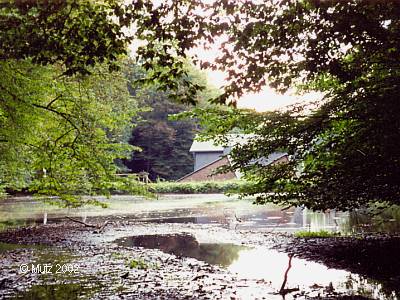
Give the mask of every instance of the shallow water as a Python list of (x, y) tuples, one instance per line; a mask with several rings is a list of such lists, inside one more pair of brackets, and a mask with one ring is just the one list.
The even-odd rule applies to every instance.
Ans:
[(18, 293), (14, 299), (42, 299), (63, 300), (67, 300), (80, 299), (84, 295), (86, 295), (86, 288), (84, 285), (73, 283), (69, 284), (59, 284), (37, 285), (33, 286), (32, 288), (26, 291)]
[[(230, 271), (237, 274), (239, 280), (246, 281), (246, 288), (240, 290), (241, 296), (245, 299), (254, 297), (259, 289), (256, 283), (267, 284), (272, 293), (280, 290), (287, 270), (287, 281), (285, 285), (285, 289), (299, 289), (286, 296), (286, 299), (293, 299), (302, 293), (310, 297), (315, 297), (319, 294), (324, 295), (361, 296), (376, 299), (397, 299), (394, 292), (384, 290), (380, 284), (356, 274), (342, 270), (330, 269), (324, 265), (295, 257), (291, 259), (287, 254), (263, 247), (253, 247), (224, 243), (199, 243), (194, 236), (187, 234), (168, 234), (164, 235), (145, 235), (128, 237), (117, 239), (115, 243), (127, 247), (134, 247), (155, 248), (174, 255), (193, 258), (224, 267)], [(291, 266), (288, 271), (289, 261)]]
[(198, 243), (196, 239), (190, 234), (168, 234), (164, 235), (145, 235), (129, 237), (125, 237), (114, 241), (119, 245), (130, 247), (134, 246), (148, 248), (152, 249), (153, 248), (159, 249), (166, 253), (173, 254), (179, 257), (189, 257), (204, 261), (211, 264), (214, 264), (226, 267), (232, 264), (236, 260), (238, 259), (238, 253), (242, 250), (251, 248), (245, 246), (228, 243)]
[(59, 208), (36, 201), (30, 197), (10, 198), (0, 202), (0, 230), (9, 227), (23, 226), (35, 224), (58, 222), (67, 215), (81, 218), (85, 221), (87, 217), (100, 216), (116, 216), (120, 219), (159, 223), (183, 223), (206, 224), (217, 224), (234, 229), (266, 230), (291, 232), (300, 230), (319, 231), (317, 230), (340, 231), (344, 233), (365, 231), (400, 232), (400, 209), (387, 210), (382, 214), (372, 217), (361, 211), (350, 213), (332, 210), (325, 213), (313, 212), (306, 209), (292, 208), (285, 210), (273, 205), (258, 206), (252, 204), (252, 199), (240, 200), (234, 197), (230, 198), (220, 194), (199, 194), (195, 195), (164, 195), (155, 200), (144, 199), (139, 197), (127, 196), (114, 196), (109, 199), (97, 198), (109, 205), (107, 209), (92, 206), (76, 209)]
[[(9, 199), (0, 203), (0, 224), (3, 228), (33, 224), (60, 222), (66, 215), (85, 220), (90, 217), (107, 216), (118, 219), (149, 223), (174, 223), (211, 224), (225, 228), (266, 232), (291, 232), (301, 230), (326, 230), (347, 232), (375, 231), (399, 232), (400, 216), (399, 210), (387, 211), (372, 218), (360, 211), (355, 213), (338, 212), (333, 210), (325, 213), (318, 213), (299, 208), (284, 210), (274, 205), (258, 206), (253, 205), (251, 200), (240, 200), (222, 195), (208, 195), (165, 195), (156, 200), (149, 200), (137, 197), (123, 196), (113, 196), (110, 200), (100, 199), (110, 205), (108, 209), (93, 207), (74, 209), (65, 209), (47, 205), (29, 197)], [(281, 287), (285, 273), (288, 269), (289, 259), (288, 255), (261, 246), (249, 247), (232, 243), (219, 243), (219, 239), (212, 240), (207, 230), (207, 236), (197, 239), (189, 234), (140, 235), (118, 239), (115, 243), (129, 247), (155, 248), (180, 257), (189, 257), (225, 268), (236, 274), (243, 285), (238, 291), (237, 296), (242, 299), (250, 299), (266, 297), (266, 299), (282, 299), (281, 295), (275, 294)], [(299, 290), (287, 295), (285, 299), (304, 298), (304, 294), (310, 297), (332, 293), (343, 295), (357, 295), (374, 299), (397, 299), (393, 292), (386, 290), (380, 283), (343, 270), (330, 269), (323, 265), (294, 257), (291, 261), (292, 266), (288, 272), (286, 288)], [(61, 298), (67, 295), (69, 300), (83, 295), (78, 291), (80, 287), (74, 284), (35, 285), (31, 290), (19, 293), (20, 299), (39, 299), (37, 295), (43, 295), (43, 300), (59, 293)], [(268, 295), (260, 294), (260, 285), (267, 286)], [(46, 261), (54, 261), (46, 256)]]

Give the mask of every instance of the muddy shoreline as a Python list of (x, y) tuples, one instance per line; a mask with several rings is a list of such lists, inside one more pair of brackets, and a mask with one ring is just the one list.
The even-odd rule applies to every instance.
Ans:
[[(294, 238), (291, 234), (245, 230), (233, 230), (214, 225), (186, 224), (158, 224), (128, 221), (96, 217), (87, 219), (88, 223), (101, 225), (108, 219), (109, 222), (102, 232), (68, 220), (57, 223), (17, 229), (0, 232), (0, 243), (25, 245), (21, 248), (3, 249), (0, 253), (0, 276), (1, 288), (0, 293), (4, 299), (35, 299), (44, 293), (58, 292), (61, 282), (64, 293), (69, 297), (60, 299), (259, 299), (282, 299), (266, 282), (241, 279), (221, 267), (190, 258), (165, 253), (157, 249), (148, 249), (116, 245), (113, 241), (118, 238), (149, 234), (172, 234), (183, 233), (195, 236), (199, 241), (212, 239), (216, 241), (241, 245), (268, 247), (298, 257), (323, 263), (330, 268), (344, 269), (378, 281), (383, 286), (383, 290), (400, 292), (400, 261), (397, 256), (400, 251), (400, 236), (380, 234), (318, 239)], [(38, 263), (73, 263), (80, 267), (77, 274), (33, 274), (29, 272), (23, 277), (18, 267), (23, 264)], [(361, 296), (347, 296), (328, 291), (326, 287), (320, 287), (319, 299), (374, 299)], [(298, 299), (311, 299), (316, 296), (300, 290), (288, 296)], [(257, 288), (257, 295), (247, 290)], [(132, 260), (136, 264), (132, 268)]]

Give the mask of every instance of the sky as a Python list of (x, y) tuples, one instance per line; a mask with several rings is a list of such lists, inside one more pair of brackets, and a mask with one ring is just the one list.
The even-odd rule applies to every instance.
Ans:
[[(314, 101), (323, 97), (318, 93), (310, 93), (302, 96), (294, 95), (293, 91), (282, 95), (276, 92), (271, 87), (266, 86), (258, 93), (249, 93), (244, 95), (239, 99), (237, 101), (237, 108), (245, 108), (254, 109), (260, 112), (275, 110), (284, 110), (284, 107), (300, 102)], [(214, 44), (208, 45), (207, 44), (208, 50), (199, 47), (193, 49), (188, 52), (189, 56), (193, 55), (202, 61), (213, 62), (220, 52), (220, 47), (223, 42), (226, 41), (227, 36), (221, 36), (215, 39)], [(208, 69), (210, 70), (204, 70), (207, 75), (209, 84), (213, 85), (218, 88), (222, 88), (226, 83), (225, 79), (227, 76), (221, 71), (215, 71)], [(129, 47), (131, 53), (135, 53), (138, 47), (145, 43), (136, 39)], [(210, 2), (215, 0), (206, 0)], [(129, 31), (133, 29), (126, 29)]]
[[(289, 92), (283, 95), (276, 92), (272, 89), (267, 86), (265, 86), (260, 93), (252, 93), (246, 94), (239, 99), (238, 98), (237, 107), (240, 108), (247, 108), (254, 109), (261, 112), (282, 109), (287, 106), (299, 102), (307, 101), (312, 101), (316, 100), (321, 97), (318, 93), (310, 93), (305, 95), (299, 96)], [(225, 83), (225, 79), (226, 75), (220, 71), (213, 71), (209, 70), (207, 73), (209, 83), (217, 87), (217, 88), (221, 88)]]
[[(261, 112), (280, 109), (284, 109), (286, 106), (300, 102), (314, 101), (321, 98), (321, 94), (315, 93), (311, 93), (301, 96), (296, 96), (293, 92), (289, 92), (283, 95), (276, 92), (268, 86), (265, 86), (260, 93), (251, 93), (243, 95), (237, 102), (237, 108), (247, 108), (254, 109)], [(219, 46), (228, 38), (224, 36), (217, 37), (214, 44), (208, 45), (209, 49), (198, 48), (192, 49), (188, 54), (197, 56), (197, 58), (203, 61), (213, 62), (220, 52)], [(221, 71), (206, 70), (208, 78), (208, 82), (218, 88), (221, 88), (225, 83), (226, 74)]]
[[(260, 93), (249, 93), (242, 96), (237, 102), (237, 108), (245, 108), (254, 109), (260, 112), (275, 110), (282, 110), (286, 106), (300, 102), (314, 101), (321, 97), (321, 94), (315, 93), (310, 93), (302, 96), (296, 95), (292, 92), (289, 92), (283, 95), (276, 92), (271, 88), (267, 86), (265, 86)], [(221, 89), (226, 83), (225, 77), (227, 77), (225, 73), (221, 71), (215, 71), (208, 69), (210, 70), (204, 70), (207, 75), (209, 84)], [(212, 62), (215, 58), (219, 50), (217, 45), (212, 45), (210, 50), (197, 49), (192, 50), (200, 60)], [(134, 43), (129, 46), (131, 53), (136, 53), (138, 46), (142, 44), (139, 40)]]

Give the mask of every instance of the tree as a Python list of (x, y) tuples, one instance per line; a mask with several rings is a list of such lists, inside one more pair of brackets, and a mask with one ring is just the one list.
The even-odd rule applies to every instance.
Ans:
[(37, 1), (23, 0), (1, 2), (0, 7), (0, 60), (21, 60), (30, 58), (35, 65), (63, 64), (64, 67), (63, 74), (70, 75), (77, 73), (84, 74), (90, 73), (90, 68), (99, 63), (107, 63), (111, 70), (118, 68), (116, 61), (119, 56), (127, 53), (126, 44), (130, 40), (122, 31), (124, 24), (122, 19), (118, 22), (111, 19), (124, 17), (124, 12), (119, 2), (114, 0), (98, 1), (85, 0), (81, 1), (67, 0)]
[[(190, 105), (181, 103), (170, 99), (168, 92), (159, 91), (155, 86), (145, 87), (135, 82), (138, 78), (146, 76), (146, 72), (136, 65), (132, 64), (129, 73), (131, 93), (142, 107), (148, 107), (147, 111), (139, 113), (140, 120), (134, 121), (138, 124), (132, 129), (131, 144), (141, 147), (141, 152), (132, 152), (132, 158), (124, 163), (134, 172), (138, 173), (142, 171), (148, 172), (151, 180), (155, 180), (158, 178), (169, 180), (176, 180), (193, 171), (193, 158), (189, 150), (193, 141), (194, 135), (198, 128), (195, 120), (169, 120), (170, 116), (194, 108)], [(200, 72), (192, 65), (188, 63), (186, 65), (190, 77), (190, 81), (206, 87), (206, 88), (197, 95), (196, 102), (200, 105), (205, 106), (208, 100), (218, 95), (219, 91), (208, 84), (204, 73)]]
[[(351, 209), (373, 201), (399, 204), (400, 194), (400, 135), (399, 75), (400, 47), (400, 3), (396, 1), (319, 1), (315, 0), (293, 1), (235, 1), (225, 0), (207, 4), (196, 1), (175, 1), (157, 6), (145, 1), (146, 18), (138, 27), (139, 36), (149, 42), (137, 53), (147, 62), (146, 66), (151, 70), (159, 57), (165, 62), (163, 72), (169, 68), (179, 74), (173, 61), (178, 61), (192, 49), (223, 38), (222, 53), (214, 62), (203, 62), (203, 66), (226, 71), (229, 77), (223, 94), (214, 100), (219, 102), (234, 101), (244, 93), (258, 90), (267, 84), (281, 92), (295, 86), (302, 91), (316, 90), (324, 93), (323, 99), (312, 106), (296, 106), (288, 111), (259, 114), (249, 111), (233, 110), (229, 113), (209, 115), (212, 111), (198, 111), (190, 116), (203, 117), (209, 136), (221, 138), (235, 128), (255, 135), (248, 144), (235, 147), (231, 154), (233, 161), (232, 169), (240, 169), (253, 186), (243, 193), (257, 196), (257, 203), (271, 202), (288, 205), (302, 205), (316, 209), (336, 208)], [(253, 161), (278, 149), (284, 149), (289, 155), (289, 163), (266, 167)], [(162, 42), (163, 48), (157, 49), (154, 41)], [(163, 79), (158, 72), (153, 72), (153, 78)]]
[[(123, 142), (124, 129), (131, 126), (131, 120), (138, 110), (136, 103), (129, 95), (123, 75), (116, 73), (110, 74), (100, 67), (92, 70), (92, 75), (88, 77), (79, 75), (68, 77), (59, 77), (61, 72), (54, 67), (39, 67), (27, 61), (15, 62), (6, 61), (0, 64), (2, 79), (0, 86), (0, 94), (3, 100), (0, 105), (1, 126), (0, 131), (0, 147), (2, 172), (0, 178), (2, 185), (14, 189), (27, 188), (41, 195), (58, 195), (67, 205), (79, 205), (85, 202), (77, 195), (107, 194), (114, 189), (128, 188), (128, 183), (115, 177), (117, 168), (114, 162), (118, 158), (126, 158), (134, 148)], [(131, 192), (144, 192), (144, 188), (131, 182)]]
[(90, 199), (85, 199), (80, 195), (107, 194), (116, 189), (124, 189), (136, 193), (147, 193), (134, 179), (116, 178), (117, 167), (115, 163), (118, 158), (126, 158), (135, 147), (129, 146), (123, 137), (138, 109), (134, 100), (128, 93), (127, 82), (122, 73), (117, 71), (129, 40), (123, 33), (123, 20), (116, 20), (125, 14), (117, 1), (14, 1), (0, 3), (0, 72), (2, 80), (0, 86), (0, 188), (18, 189), (27, 188), (40, 195), (59, 196), (62, 205), (74, 206), (97, 202)]
[[(314, 0), (292, 1), (284, 0), (260, 2), (249, 0), (239, 2), (227, 0), (206, 4), (199, 0), (182, 0), (158, 3), (148, 0), (134, 0), (128, 5), (112, 0), (99, 2), (89, 1), (45, 2), (17, 1), (0, 5), (0, 57), (2, 61), (2, 72), (10, 72), (14, 63), (32, 63), (36, 72), (46, 72), (40, 65), (56, 68), (56, 75), (69, 75), (90, 74), (100, 62), (113, 69), (118, 56), (126, 52), (126, 43), (134, 37), (146, 42), (137, 51), (138, 61), (146, 71), (147, 78), (138, 79), (139, 83), (155, 83), (158, 90), (168, 90), (168, 96), (194, 103), (201, 85), (191, 81), (184, 66), (189, 51), (218, 40), (223, 40), (222, 53), (214, 62), (202, 62), (202, 66), (227, 71), (229, 78), (223, 94), (213, 100), (220, 103), (233, 102), (244, 93), (258, 90), (266, 84), (280, 91), (293, 87), (303, 90), (318, 90), (324, 92), (324, 99), (312, 107), (297, 106), (285, 113), (274, 112), (263, 115), (237, 110), (206, 116), (209, 135), (219, 137), (234, 129), (255, 134), (249, 144), (237, 147), (231, 152), (235, 162), (231, 168), (239, 168), (254, 185), (246, 193), (258, 195), (258, 202), (270, 201), (290, 205), (304, 205), (311, 208), (322, 209), (335, 207), (345, 209), (357, 207), (371, 201), (398, 203), (400, 194), (399, 181), (399, 106), (396, 98), (399, 93), (399, 49), (400, 3), (396, 1), (322, 1)], [(29, 80), (14, 80), (12, 75), (1, 91), (3, 99), (1, 109), (2, 131), (7, 134), (8, 122), (18, 135), (25, 119), (33, 124), (28, 111), (37, 105), (52, 109), (52, 103), (64, 103), (59, 108), (71, 108), (69, 100), (58, 101), (58, 93), (52, 91), (44, 98), (42, 89), (24, 89), (34, 83)], [(289, 164), (266, 167), (253, 162), (277, 149), (284, 149), (290, 156)], [(57, 118), (73, 127), (69, 120), (69, 111), (57, 110), (50, 119)], [(1, 138), (3, 143), (14, 146), (15, 135), (10, 134)], [(93, 131), (103, 137), (107, 132), (102, 126), (93, 127)], [(123, 26), (132, 25), (132, 38), (124, 35)], [(101, 149), (97, 134), (90, 134), (86, 137), (92, 139)], [(1, 149), (6, 152), (9, 161), (20, 153), (9, 154), (6, 146)], [(22, 111), (12, 103), (19, 103), (29, 103)], [(23, 78), (31, 78), (27, 68), (22, 70)], [(36, 102), (35, 95), (48, 102)], [(20, 91), (24, 92), (27, 101), (20, 97)], [(51, 137), (56, 142), (60, 135)], [(10, 90), (9, 85), (19, 89)], [(65, 154), (66, 162), (71, 158)]]
[[(125, 6), (121, 0), (94, 1), (90, 0), (44, 1), (16, 0), (0, 3), (0, 73), (2, 77), (0, 88), (0, 163), (2, 170), (0, 177), (0, 189), (8, 188), (14, 190), (28, 187), (37, 194), (58, 195), (65, 205), (79, 205), (85, 202), (79, 195), (100, 193), (108, 195), (112, 189), (126, 189), (136, 193), (145, 193), (145, 189), (134, 180), (114, 177), (121, 164), (122, 160), (138, 147), (128, 146), (126, 138), (131, 119), (137, 112), (136, 102), (128, 94), (127, 83), (120, 70), (121, 60), (127, 52), (128, 43), (132, 41), (128, 26), (138, 24), (146, 20), (146, 5), (140, 2)], [(194, 96), (197, 92), (197, 86), (190, 83), (184, 71), (171, 82), (172, 89), (168, 96), (177, 97), (184, 92)], [(161, 60), (154, 72), (158, 74), (163, 71)]]

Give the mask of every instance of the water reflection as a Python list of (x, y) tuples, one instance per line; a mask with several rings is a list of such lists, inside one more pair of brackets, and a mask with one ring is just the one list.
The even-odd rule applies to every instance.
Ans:
[[(169, 234), (167, 235), (145, 235), (129, 237), (116, 240), (117, 244), (130, 247), (136, 246), (159, 249), (167, 253), (193, 258), (225, 267), (232, 272), (237, 274), (239, 280), (245, 280), (247, 288), (240, 291), (241, 297), (245, 299), (260, 290), (260, 284), (267, 286), (271, 293), (271, 298), (278, 299), (273, 293), (277, 294), (284, 288), (288, 293), (285, 298), (292, 299), (306, 294), (308, 298), (320, 295), (362, 296), (374, 299), (397, 299), (394, 291), (385, 290), (379, 282), (375, 282), (344, 270), (330, 269), (322, 264), (294, 257), (290, 260), (289, 255), (263, 247), (248, 247), (231, 244), (214, 244), (200, 243), (190, 234)], [(291, 269), (288, 269), (289, 260), (291, 265)], [(284, 282), (286, 272), (287, 281)]]
[[(253, 249), (243, 250), (240, 254), (240, 260), (238, 260), (229, 267), (229, 270), (236, 273), (245, 278), (258, 279), (264, 278), (272, 283), (276, 289), (280, 288), (284, 274), (287, 268), (289, 258), (287, 254), (268, 249), (261, 247)], [(316, 284), (323, 286), (327, 286), (330, 282), (344, 279), (347, 274), (347, 271), (331, 270), (324, 266), (324, 265), (313, 262), (309, 262), (298, 258), (292, 258), (292, 268), (288, 277), (287, 286), (291, 287), (299, 285), (310, 286)]]
[(89, 296), (94, 294), (96, 288), (88, 288), (88, 285), (73, 283), (68, 284), (59, 284), (39, 285), (35, 285), (30, 289), (26, 291), (20, 292), (12, 299), (27, 299), (56, 300), (63, 300), (88, 299)]
[(385, 232), (396, 233), (400, 232), (400, 206), (392, 206), (385, 209), (378, 210), (374, 208), (367, 209), (355, 211), (350, 213), (347, 221), (345, 225), (346, 230), (350, 232), (360, 231), (367, 232)]
[(291, 232), (301, 230), (317, 231), (322, 230), (340, 231), (344, 233), (365, 232), (363, 231), (400, 232), (400, 207), (393, 207), (374, 215), (368, 210), (359, 210), (351, 213), (332, 210), (322, 213), (300, 208), (292, 208), (285, 210), (273, 205), (259, 206), (253, 205), (251, 200), (240, 200), (222, 195), (166, 195), (157, 200), (147, 200), (142, 198), (126, 196), (113, 196), (109, 201), (109, 208), (105, 209), (93, 207), (74, 209), (64, 209), (33, 201), (33, 199), (28, 197), (8, 200), (0, 202), (0, 229), (12, 226), (59, 222), (65, 215), (80, 217), (85, 222), (87, 218), (95, 216), (109, 216), (116, 215), (120, 218), (143, 222), (170, 223), (216, 224), (233, 229), (280, 231)]
[(215, 264), (223, 266), (230, 266), (239, 256), (239, 251), (249, 248), (247, 247), (224, 243), (220, 244), (210, 243), (203, 243), (199, 244), (193, 235), (186, 234), (168, 234), (166, 235), (143, 235), (123, 238), (115, 241), (117, 244), (130, 247), (135, 247), (133, 246), (148, 248), (154, 248), (162, 250), (164, 252), (178, 256), (182, 256), (194, 258), (204, 261), (211, 264)]

